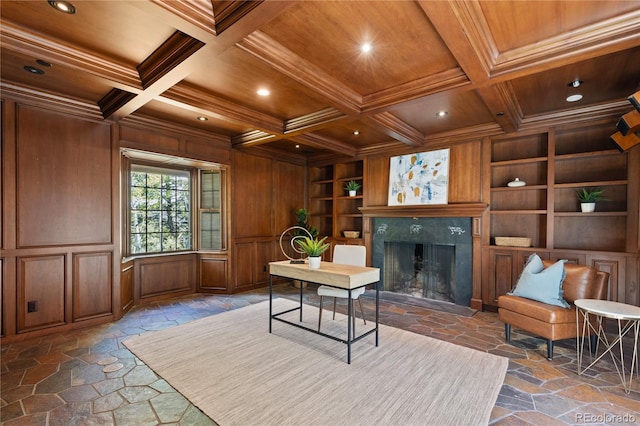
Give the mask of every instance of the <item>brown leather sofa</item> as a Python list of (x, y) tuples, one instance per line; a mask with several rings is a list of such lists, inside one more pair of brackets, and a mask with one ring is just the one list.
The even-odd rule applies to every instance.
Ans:
[[(576, 322), (576, 309), (572, 302), (579, 299), (595, 299), (606, 300), (608, 293), (609, 273), (600, 271), (590, 266), (571, 264), (564, 264), (566, 276), (562, 286), (564, 299), (570, 304), (570, 308), (564, 308), (513, 295), (503, 295), (498, 298), (499, 317), (505, 324), (505, 340), (510, 343), (510, 336), (511, 326), (521, 329), (542, 337), (547, 340), (547, 357), (550, 361), (553, 357), (553, 345), (555, 341), (576, 337), (578, 332)], [(544, 259), (543, 263), (545, 268), (555, 263)], [(595, 334), (590, 337), (595, 338)]]

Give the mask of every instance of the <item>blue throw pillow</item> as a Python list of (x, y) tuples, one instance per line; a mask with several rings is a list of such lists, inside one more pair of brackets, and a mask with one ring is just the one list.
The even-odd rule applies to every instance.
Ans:
[(569, 308), (569, 304), (563, 299), (563, 293), (562, 286), (565, 276), (564, 264), (567, 260), (560, 260), (552, 265), (545, 269), (541, 259), (537, 254), (533, 254), (529, 258), (520, 276), (515, 289), (510, 294), (561, 307)]

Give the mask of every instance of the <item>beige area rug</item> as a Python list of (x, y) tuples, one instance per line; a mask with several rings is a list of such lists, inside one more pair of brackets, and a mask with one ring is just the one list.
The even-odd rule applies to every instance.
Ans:
[[(268, 301), (205, 318), (175, 327), (130, 338), (123, 343), (139, 358), (221, 426), (280, 425), (368, 425), (486, 425), (504, 379), (508, 363), (507, 359), (387, 326), (380, 325), (380, 345), (376, 348), (373, 334), (353, 344), (351, 365), (346, 363), (346, 345), (278, 321), (273, 321), (273, 334), (268, 334)], [(338, 314), (334, 322), (328, 309), (323, 314), (323, 332), (347, 334), (345, 317)], [(304, 322), (311, 327), (317, 326), (318, 309), (304, 304)], [(274, 313), (298, 306), (295, 302), (283, 299), (274, 299)], [(364, 326), (360, 319), (356, 325), (358, 334), (372, 325)], [(288, 313), (288, 318), (298, 320), (298, 313)]]

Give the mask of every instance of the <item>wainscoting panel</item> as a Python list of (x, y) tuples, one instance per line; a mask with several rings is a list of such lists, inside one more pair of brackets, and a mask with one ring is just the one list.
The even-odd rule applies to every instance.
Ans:
[(199, 290), (208, 290), (227, 291), (228, 287), (228, 273), (229, 263), (227, 258), (212, 257), (208, 257), (204, 255), (200, 255), (199, 263), (200, 261), (200, 271)]
[(37, 329), (65, 324), (65, 255), (52, 255), (51, 256), (29, 257), (18, 258), (18, 276), (19, 288), (17, 304), (17, 329), (18, 333)]
[(100, 253), (89, 253), (75, 254), (73, 257), (73, 320), (74, 322), (112, 314), (112, 253), (108, 252), (102, 252)]
[(144, 258), (136, 259), (134, 263), (136, 276), (135, 282), (137, 283), (136, 302), (140, 299), (153, 298), (153, 297), (179, 293), (187, 293), (195, 291), (195, 280), (196, 254), (186, 254), (188, 255), (166, 256), (162, 256), (150, 258)]

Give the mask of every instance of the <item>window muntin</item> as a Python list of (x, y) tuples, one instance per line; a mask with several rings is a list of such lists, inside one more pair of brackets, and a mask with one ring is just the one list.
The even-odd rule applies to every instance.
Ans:
[(189, 171), (136, 164), (131, 164), (130, 173), (129, 197), (130, 201), (130, 241), (129, 248), (130, 254), (145, 254), (192, 250), (191, 203), (191, 177)]

